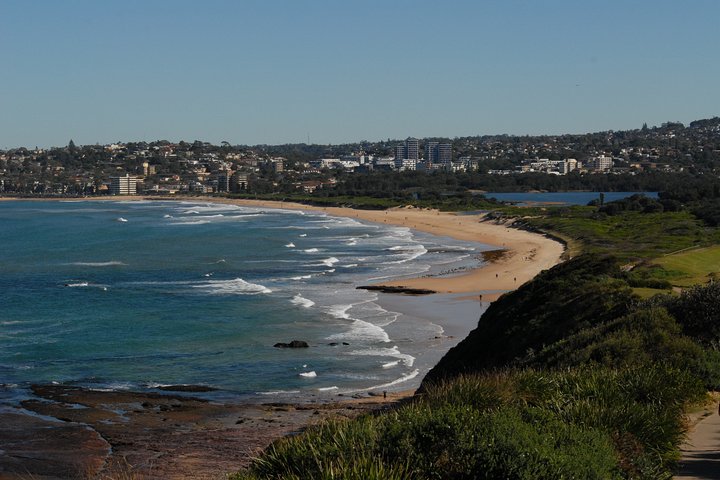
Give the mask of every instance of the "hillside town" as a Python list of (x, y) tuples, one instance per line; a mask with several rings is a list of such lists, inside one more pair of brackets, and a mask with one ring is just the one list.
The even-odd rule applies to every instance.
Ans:
[(77, 146), (71, 139), (66, 147), (28, 149), (24, 147), (0, 151), (0, 194), (64, 196), (144, 194), (277, 193), (313, 193), (320, 189), (330, 189), (350, 176), (379, 172), (471, 172), (487, 175), (513, 176), (534, 173), (562, 176), (571, 175), (632, 175), (649, 171), (717, 174), (720, 163), (720, 118), (693, 121), (687, 126), (677, 122), (667, 122), (658, 127), (577, 135), (539, 136), (494, 136), (392, 140), (327, 146), (303, 144), (243, 146), (222, 142), (219, 146), (199, 141), (174, 143), (167, 141), (135, 142)]

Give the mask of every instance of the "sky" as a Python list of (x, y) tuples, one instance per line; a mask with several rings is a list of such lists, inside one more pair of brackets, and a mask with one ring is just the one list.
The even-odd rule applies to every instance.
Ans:
[(0, 0), (0, 148), (65, 146), (71, 139), (78, 145), (153, 140), (226, 142), (243, 145), (301, 143), (331, 144), (389, 139), (507, 134), (536, 135), (631, 129), (671, 121), (686, 122), (720, 115), (720, 55), (717, 22), (720, 17), (720, 1), (712, 0), (571, 0), (412, 0)]

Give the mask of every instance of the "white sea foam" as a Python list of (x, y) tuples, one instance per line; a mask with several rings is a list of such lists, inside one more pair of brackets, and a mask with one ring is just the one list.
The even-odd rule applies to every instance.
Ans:
[(410, 245), (412, 246), (405, 247), (403, 255), (406, 257), (398, 261), (386, 262), (396, 264), (405, 263), (413, 260), (427, 253), (427, 249), (422, 245)]
[(205, 290), (208, 294), (219, 295), (247, 295), (272, 293), (272, 290), (262, 285), (250, 283), (240, 278), (238, 278), (231, 280), (212, 280), (202, 284), (192, 286), (195, 288)]
[(77, 283), (73, 283), (65, 284), (66, 287), (88, 287), (90, 283), (86, 282), (79, 282)]
[(105, 262), (73, 262), (66, 265), (82, 266), (95, 267), (122, 266), (128, 265), (121, 261), (109, 261)]
[(400, 360), (390, 362), (386, 363), (385, 362), (382, 366), (383, 369), (386, 369), (394, 367), (400, 364)]
[(166, 214), (162, 217), (165, 218), (174, 218), (173, 216), (169, 214)]
[(354, 263), (352, 264), (351, 264), (340, 266), (343, 268), (351, 268), (356, 267), (359, 265)]
[(291, 280), (299, 280), (308, 279), (312, 278), (312, 275), (302, 275), (304, 276), (299, 276), (291, 277)]
[(380, 389), (387, 388), (406, 382), (413, 379), (419, 375), (420, 371), (419, 369), (415, 369), (414, 371), (395, 380), (394, 381), (364, 389), (359, 391), (368, 391)]
[(336, 263), (339, 262), (339, 259), (335, 257), (329, 257), (331, 258), (324, 259), (321, 263), (326, 266), (331, 267)]
[(284, 390), (279, 390), (275, 391), (259, 392), (256, 393), (260, 395), (271, 396), (279, 395), (292, 394), (299, 394), (301, 390), (294, 390), (290, 391)]
[(295, 248), (295, 244), (291, 242), (287, 244), (286, 243), (285, 247), (290, 248)]
[(303, 250), (305, 253), (316, 253), (320, 251), (318, 248), (312, 248)]
[(336, 386), (332, 386), (328, 387), (322, 387), (317, 389), (317, 390), (322, 392), (325, 391), (331, 391), (338, 390), (338, 387)]
[(307, 237), (307, 234), (300, 234), (299, 237)]
[(128, 220), (122, 217), (118, 217), (116, 220), (116, 221), (121, 222), (128, 222)]
[(334, 305), (327, 308), (327, 312), (331, 315), (337, 318), (344, 319), (350, 319), (348, 312), (353, 306), (352, 304), (348, 305)]
[(350, 355), (359, 356), (369, 356), (392, 357), (397, 359), (405, 365), (409, 367), (413, 366), (415, 359), (412, 355), (401, 353), (396, 345), (391, 348), (376, 348), (361, 350), (356, 350), (351, 352)]
[(199, 225), (208, 224), (212, 222), (209, 220), (190, 220), (184, 221), (180, 220), (182, 221), (178, 221), (170, 223), (169, 225)]
[[(380, 342), (387, 343), (391, 341), (386, 331), (381, 327), (360, 319), (353, 319), (350, 331), (336, 334), (325, 337), (330, 341), (341, 341), (355, 342), (360, 341), (369, 342)], [(349, 315), (345, 317), (339, 316), (337, 318), (350, 318)], [(347, 309), (344, 313), (344, 315), (347, 315)]]
[(308, 378), (313, 378), (317, 377), (317, 373), (314, 371), (311, 371), (307, 372), (303, 372), (299, 373), (300, 378), (301, 377)]
[(304, 298), (301, 294), (297, 294), (292, 298), (291, 303), (301, 306), (305, 308), (309, 308), (315, 305), (315, 304), (316, 303), (311, 300)]

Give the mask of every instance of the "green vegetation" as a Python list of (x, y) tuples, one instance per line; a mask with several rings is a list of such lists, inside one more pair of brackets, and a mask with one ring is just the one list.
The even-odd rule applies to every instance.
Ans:
[(661, 257), (653, 260), (651, 265), (659, 267), (662, 271), (657, 271), (654, 276), (662, 274), (675, 286), (687, 287), (698, 284), (701, 284), (717, 280), (720, 275), (720, 246), (713, 246), (704, 248), (687, 251)]
[[(522, 222), (531, 228), (558, 233), (582, 244), (582, 248), (585, 253), (600, 254), (614, 254), (622, 261), (633, 263), (645, 259), (651, 259), (694, 246), (709, 246), (720, 242), (720, 231), (707, 226), (688, 212), (643, 213), (638, 211), (624, 211), (614, 215), (607, 215), (597, 211), (595, 207), (574, 207), (555, 210), (544, 216), (522, 218)], [(508, 214), (517, 214), (516, 210)]]
[(474, 331), (443, 358), (425, 379), (419, 393), (412, 401), (391, 411), (348, 421), (337, 421), (309, 429), (305, 433), (275, 442), (247, 471), (237, 475), (236, 479), (296, 478), (371, 479), (391, 478), (432, 479), (668, 478), (679, 455), (677, 448), (685, 432), (682, 414), (689, 405), (704, 401), (706, 389), (720, 387), (720, 326), (715, 326), (720, 310), (720, 286), (696, 287), (675, 298), (666, 294), (644, 302), (635, 296), (616, 257), (586, 254), (555, 267), (490, 305)]

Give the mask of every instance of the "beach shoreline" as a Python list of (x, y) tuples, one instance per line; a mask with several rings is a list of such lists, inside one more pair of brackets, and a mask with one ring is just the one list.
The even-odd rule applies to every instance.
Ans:
[[(26, 478), (29, 472), (39, 478), (58, 478), (45, 474), (61, 464), (62, 468), (107, 473), (109, 466), (120, 464), (145, 478), (217, 478), (247, 465), (251, 457), (275, 440), (298, 431), (325, 418), (351, 417), (363, 412), (380, 409), (412, 396), (414, 391), (388, 389), (386, 399), (381, 391), (366, 392), (357, 398), (341, 397), (319, 403), (283, 402), (218, 403), (182, 395), (141, 392), (101, 392), (76, 387), (40, 386), (33, 389), (38, 401), (24, 401), (22, 410), (0, 412), (0, 439), (19, 438), (20, 451), (15, 452), (2, 442), (5, 460), (0, 463), (0, 478)], [(437, 236), (493, 246), (504, 253), (478, 267), (460, 273), (390, 280), (380, 285), (428, 289), (438, 294), (411, 298), (405, 295), (379, 293), (377, 302), (386, 309), (398, 312), (409, 320), (418, 319), (440, 326), (444, 332), (427, 343), (434, 353), (426, 362), (436, 362), (475, 327), (481, 314), (490, 302), (559, 262), (564, 246), (544, 236), (495, 223), (483, 215), (464, 215), (412, 208), (395, 208), (383, 211), (358, 210), (340, 207), (319, 207), (295, 203), (204, 197), (177, 198), (132, 196), (124, 197), (37, 199), (68, 201), (159, 201), (220, 203), (259, 208), (275, 208), (312, 211), (374, 223), (403, 227)], [(68, 448), (68, 434), (79, 447)], [(7, 476), (11, 471), (21, 472), (15, 477)], [(4, 197), (0, 200), (32, 200)], [(197, 439), (206, 439), (202, 446)]]
[(492, 246), (504, 252), (495, 259), (467, 272), (458, 275), (399, 279), (378, 283), (378, 285), (426, 289), (439, 293), (453, 294), (462, 293), (482, 296), (483, 300), (492, 301), (504, 293), (514, 290), (543, 271), (559, 263), (566, 247), (556, 240), (541, 234), (515, 228), (502, 222), (497, 223), (485, 214), (461, 214), (409, 207), (397, 207), (386, 210), (362, 210), (343, 207), (317, 207), (298, 203), (244, 199), (233, 199), (209, 197), (196, 197), (187, 201), (204, 201), (252, 207), (320, 211), (333, 216), (352, 218), (369, 222), (403, 227), (437, 236)]
[(432, 290), (438, 293), (457, 293), (482, 294), (484, 300), (493, 301), (503, 293), (514, 290), (543, 271), (559, 263), (566, 247), (559, 242), (542, 234), (514, 228), (504, 222), (498, 222), (489, 218), (484, 214), (462, 214), (410, 207), (396, 207), (385, 210), (364, 210), (345, 207), (321, 207), (292, 202), (204, 196), (190, 197), (178, 197), (133, 195), (129, 196), (62, 198), (32, 198), (0, 197), (0, 200), (61, 201), (71, 202), (76, 201), (152, 201), (203, 202), (251, 207), (323, 212), (332, 216), (351, 218), (373, 223), (403, 227), (441, 237), (449, 237), (459, 240), (493, 246), (504, 252), (498, 258), (466, 273), (450, 276), (411, 278), (380, 282), (379, 285), (400, 286)]

